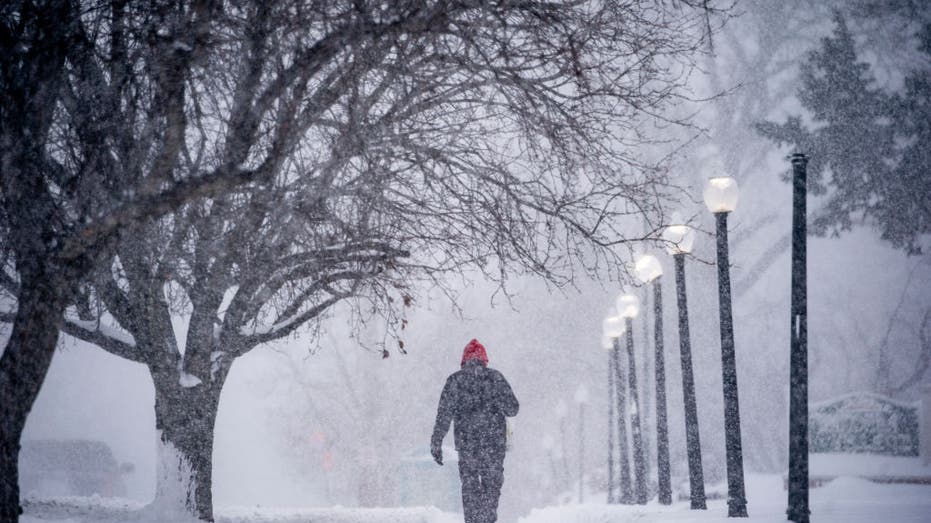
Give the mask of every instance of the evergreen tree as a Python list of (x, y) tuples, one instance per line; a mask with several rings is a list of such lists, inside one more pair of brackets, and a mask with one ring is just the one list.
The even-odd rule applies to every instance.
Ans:
[[(884, 239), (912, 254), (921, 253), (921, 238), (931, 231), (931, 84), (927, 61), (906, 76), (904, 93), (890, 93), (878, 87), (868, 64), (858, 60), (854, 39), (843, 17), (836, 13), (834, 30), (831, 36), (822, 39), (820, 47), (810, 52), (800, 71), (801, 87), (798, 92), (799, 101), (810, 117), (812, 123), (806, 124), (800, 116), (791, 116), (783, 125), (765, 121), (756, 126), (760, 133), (780, 144), (790, 145), (809, 155), (809, 188), (815, 194), (827, 194), (825, 204), (813, 221), (812, 233), (838, 235), (860, 221), (875, 226)], [(922, 59), (931, 59), (931, 27), (926, 26), (919, 36)]]

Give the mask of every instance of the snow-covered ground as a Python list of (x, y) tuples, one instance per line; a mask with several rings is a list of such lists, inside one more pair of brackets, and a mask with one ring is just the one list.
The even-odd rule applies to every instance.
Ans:
[[(926, 523), (931, 521), (931, 485), (891, 484), (879, 484), (852, 477), (840, 477), (823, 486), (810, 490), (810, 502), (813, 523)], [(677, 503), (667, 508), (654, 503), (644, 507), (597, 504), (573, 505), (536, 509), (517, 523), (620, 523), (627, 522), (650, 523), (668, 522), (683, 523), (728, 523), (726, 503), (723, 499), (708, 501), (708, 511), (691, 511), (686, 503)], [(780, 475), (752, 475), (747, 476), (748, 519), (747, 523), (785, 523), (786, 495)]]
[(931, 482), (931, 464), (925, 464), (922, 458), (912, 457), (882, 456), (870, 454), (810, 453), (809, 472), (812, 477), (832, 477), (847, 476), (868, 477), (875, 480), (884, 481), (910, 479), (914, 481), (922, 481)]
[[(812, 521), (819, 523), (926, 523), (931, 521), (931, 485), (897, 484), (879, 484), (852, 477), (840, 477), (821, 487), (811, 490)], [(392, 508), (376, 509), (328, 508), (300, 509), (251, 507), (219, 507), (216, 511), (218, 523), (452, 523), (462, 522), (461, 515), (445, 513), (433, 508)], [(668, 521), (678, 523), (728, 523), (725, 501), (711, 500), (706, 511), (689, 511), (687, 503), (678, 503), (665, 508), (654, 503), (646, 506), (623, 506), (600, 503), (573, 504), (535, 509), (517, 523), (656, 523)], [(61, 523), (172, 522), (163, 515), (150, 513), (139, 503), (95, 498), (61, 498), (53, 501), (27, 503), (24, 523)], [(780, 523), (785, 521), (785, 493), (781, 475), (747, 475), (748, 523)]]
[[(365, 509), (336, 507), (330, 508), (219, 507), (215, 510), (216, 523), (435, 523), (461, 523), (461, 515), (445, 513), (432, 507), (388, 508)], [(67, 497), (27, 503), (21, 523), (186, 523), (190, 520), (184, 520), (163, 511), (155, 511), (136, 502), (112, 499)]]

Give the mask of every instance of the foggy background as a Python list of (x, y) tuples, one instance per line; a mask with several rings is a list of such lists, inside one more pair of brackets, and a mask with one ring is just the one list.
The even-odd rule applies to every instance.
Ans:
[[(605, 473), (607, 429), (607, 355), (599, 346), (602, 319), (620, 291), (620, 283), (587, 280), (581, 273), (573, 288), (556, 289), (530, 277), (509, 280), (506, 295), (493, 284), (467, 277), (454, 305), (441, 293), (426, 291), (407, 313), (403, 355), (386, 338), (384, 321), (369, 318), (362, 327), (347, 307), (336, 307), (317, 333), (308, 332), (251, 352), (235, 362), (221, 398), (214, 451), (214, 493), (216, 505), (309, 506), (389, 506), (399, 504), (402, 458), (426, 454), (440, 391), (447, 375), (458, 369), (462, 348), (473, 337), (487, 346), (491, 366), (505, 373), (522, 405), (514, 423), (514, 445), (506, 460), (501, 521), (512, 521), (533, 507), (552, 503), (575, 488), (579, 467), (579, 411), (572, 394), (583, 382), (591, 394), (585, 417), (584, 462), (594, 490)], [(791, 188), (780, 177), (788, 169), (787, 152), (755, 132), (751, 125), (764, 119), (777, 122), (803, 111), (795, 98), (797, 63), (832, 28), (830, 2), (739, 2), (741, 15), (715, 37), (715, 51), (693, 82), (696, 98), (727, 90), (727, 96), (701, 107), (697, 122), (709, 129), (692, 144), (694, 160), (708, 147), (716, 147), (728, 171), (740, 184), (740, 204), (730, 218), (734, 320), (746, 471), (782, 471), (786, 465), (788, 370), (789, 248), (780, 244), (790, 232)], [(931, 304), (931, 266), (927, 255), (909, 256), (880, 240), (876, 231), (865, 225), (838, 238), (808, 239), (810, 399), (815, 402), (849, 392), (879, 390), (879, 348), (884, 345), (890, 361), (889, 381), (893, 387), (907, 377), (919, 362), (921, 317)], [(146, 368), (64, 336), (22, 439), (89, 439), (107, 442), (119, 462), (133, 463), (136, 469), (125, 477), (129, 497), (143, 502), (153, 498), (155, 485), (154, 389)], [(673, 171), (681, 184), (692, 186), (693, 202), (682, 202), (681, 213), (700, 226), (694, 257), (686, 262), (693, 354), (706, 482), (717, 483), (724, 479), (723, 413), (712, 218), (699, 201), (704, 175), (686, 159)], [(896, 89), (913, 57), (901, 17), (862, 16), (849, 22), (882, 87)], [(663, 254), (667, 390), (674, 489), (686, 478), (682, 398), (671, 259)], [(638, 318), (636, 344), (646, 440), (654, 445), (652, 358), (644, 358), (643, 327)], [(910, 386), (892, 395), (906, 401), (918, 400), (920, 387)], [(570, 408), (561, 422), (555, 410), (561, 400)], [(376, 347), (382, 341), (392, 350), (386, 359)], [(819, 197), (809, 197), (809, 210), (818, 209)], [(184, 318), (176, 318), (176, 331), (185, 330)], [(645, 318), (652, 327), (652, 303)], [(555, 444), (546, 450), (546, 436)]]

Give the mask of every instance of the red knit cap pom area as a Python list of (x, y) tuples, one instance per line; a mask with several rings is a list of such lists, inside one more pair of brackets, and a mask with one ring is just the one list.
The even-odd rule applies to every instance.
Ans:
[(488, 362), (488, 359), (485, 348), (477, 339), (472, 339), (466, 346), (463, 353), (461, 364), (463, 367), (468, 361), (475, 360), (479, 360), (483, 366), (487, 366)]

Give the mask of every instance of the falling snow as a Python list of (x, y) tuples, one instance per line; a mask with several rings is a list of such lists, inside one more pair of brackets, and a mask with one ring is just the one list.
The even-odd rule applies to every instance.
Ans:
[[(296, 0), (150, 4), (46, 1), (0, 8), (0, 461), (0, 520), (21, 522), (450, 523), (464, 520), (454, 428), (442, 443), (443, 465), (431, 458), (431, 436), (446, 378), (464, 366), (463, 347), (476, 338), (520, 402), (519, 414), (475, 437), (507, 439), (498, 517), (501, 523), (724, 522), (733, 481), (736, 412), (750, 523), (786, 521), (789, 475), (790, 338), (807, 340), (810, 499), (813, 522), (931, 521), (931, 75), (931, 3), (875, 0), (773, 1), (407, 3)], [(806, 310), (790, 309), (793, 241), (792, 153), (806, 154)], [(487, 401), (489, 386), (475, 385), (458, 409), (504, 419)], [(667, 433), (671, 505), (660, 505), (658, 440)], [(689, 509), (699, 486), (704, 488), (708, 510)]]

